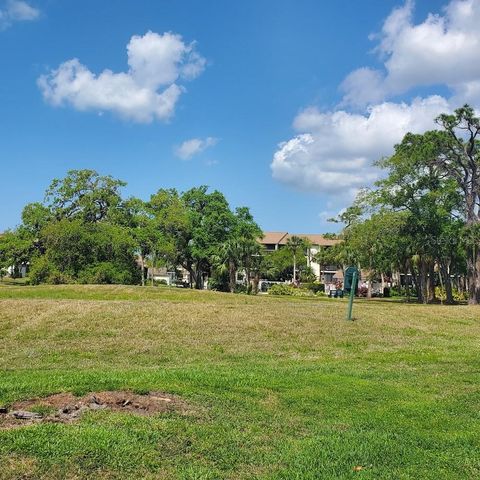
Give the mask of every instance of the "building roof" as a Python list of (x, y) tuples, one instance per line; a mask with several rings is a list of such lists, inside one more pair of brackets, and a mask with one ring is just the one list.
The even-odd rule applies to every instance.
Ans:
[(264, 237), (258, 240), (262, 244), (285, 244), (287, 239), (283, 239), (288, 235), (288, 232), (263, 232)]
[(308, 239), (311, 243), (312, 245), (325, 246), (332, 246), (341, 242), (341, 240), (337, 239), (333, 239), (325, 238), (324, 235), (320, 234), (291, 234), (293, 235), (288, 235), (288, 237), (295, 235), (296, 236), (304, 239)]
[(321, 234), (291, 234), (287, 232), (263, 232), (264, 236), (258, 241), (262, 244), (273, 244), (284, 245), (287, 243), (288, 239), (294, 236), (297, 236), (301, 238), (308, 239), (313, 245), (324, 246), (332, 246), (342, 241), (341, 240), (335, 239), (330, 239), (326, 238)]

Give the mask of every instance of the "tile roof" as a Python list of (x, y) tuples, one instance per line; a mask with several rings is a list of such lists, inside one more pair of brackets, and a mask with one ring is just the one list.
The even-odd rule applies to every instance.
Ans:
[(263, 232), (263, 238), (262, 238), (258, 241), (262, 244), (285, 244), (286, 240), (282, 241), (288, 234), (288, 232)]
[(308, 239), (313, 245), (324, 246), (332, 246), (342, 241), (341, 240), (335, 239), (330, 239), (326, 238), (321, 234), (290, 234), (287, 232), (263, 232), (264, 237), (258, 241), (262, 244), (275, 244), (284, 245), (288, 242), (286, 241), (293, 236), (297, 236), (301, 238)]
[(341, 242), (341, 240), (337, 239), (333, 239), (325, 238), (324, 235), (320, 234), (294, 234), (287, 236), (289, 237), (294, 235), (301, 238), (307, 239), (313, 244), (311, 245), (326, 246), (332, 246)]

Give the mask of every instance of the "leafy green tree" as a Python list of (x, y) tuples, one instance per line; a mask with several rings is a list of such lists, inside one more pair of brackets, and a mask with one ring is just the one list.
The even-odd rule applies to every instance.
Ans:
[(251, 286), (251, 293), (256, 294), (258, 293), (260, 279), (263, 277), (268, 277), (269, 265), (269, 254), (265, 251), (263, 246), (256, 242), (256, 251), (250, 255), (249, 259), (250, 265), (250, 270), (251, 280), (250, 284)]
[(191, 287), (202, 288), (205, 277), (211, 274), (215, 259), (226, 255), (230, 264), (230, 286), (239, 268), (244, 268), (249, 279), (259, 247), (256, 240), (262, 234), (248, 208), (242, 207), (232, 212), (223, 194), (217, 191), (209, 192), (205, 185), (180, 194), (174, 189), (160, 189), (146, 202), (137, 198), (122, 199), (120, 190), (126, 183), (108, 176), (102, 176), (92, 170), (71, 170), (64, 178), (53, 180), (46, 193), (44, 203), (33, 203), (26, 206), (23, 212), (23, 224), (16, 231), (4, 235), (0, 243), (0, 263), (10, 266), (32, 261), (33, 283), (46, 281), (51, 283), (74, 282), (132, 283), (139, 280), (145, 286), (145, 268), (147, 264), (154, 268), (158, 265), (176, 268), (181, 265), (190, 272)]
[(387, 208), (408, 213), (408, 219), (402, 234), (409, 239), (410, 261), (410, 270), (415, 283), (419, 302), (427, 303), (435, 300), (435, 264), (439, 265), (448, 293), (448, 302), (452, 302), (450, 275), (448, 265), (452, 264), (454, 245), (460, 241), (458, 237), (456, 242), (451, 237), (458, 224), (456, 213), (461, 207), (461, 200), (456, 182), (448, 175), (443, 175), (438, 159), (443, 157), (445, 149), (445, 132), (433, 131), (421, 135), (407, 134), (400, 144), (396, 146), (394, 155), (379, 162), (380, 166), (389, 171), (387, 177), (377, 183), (378, 189), (374, 194), (377, 203)]
[(289, 237), (286, 244), (285, 248), (291, 253), (293, 260), (293, 282), (297, 282), (297, 260), (298, 256), (303, 254), (306, 248), (305, 240), (297, 236), (293, 235), (294, 236)]
[(114, 214), (114, 210), (121, 204), (120, 190), (126, 183), (108, 176), (102, 176), (93, 170), (70, 170), (63, 179), (54, 179), (46, 192), (45, 198), (46, 206), (57, 220), (65, 218), (69, 219), (78, 218), (85, 222), (96, 222), (101, 221)]
[(264, 234), (261, 229), (254, 219), (250, 211), (247, 207), (240, 207), (235, 210), (233, 229), (231, 229), (230, 238), (235, 240), (238, 244), (239, 252), (240, 267), (244, 269), (247, 288), (247, 292), (250, 294), (253, 288), (252, 281), (252, 270), (257, 267), (258, 261), (257, 257), (261, 255), (262, 249), (257, 240)]
[(234, 216), (230, 209), (227, 201), (221, 192), (215, 191), (208, 193), (208, 187), (200, 186), (183, 193), (181, 197), (188, 211), (189, 227), (186, 244), (180, 255), (179, 259), (184, 267), (189, 271), (191, 281), (198, 289), (203, 288), (204, 277), (210, 273), (214, 257), (218, 252), (221, 245), (226, 242), (234, 225)]
[(367, 296), (371, 297), (372, 292), (371, 288), (372, 282), (378, 276), (390, 275), (393, 270), (400, 269), (406, 250), (404, 229), (408, 221), (408, 214), (402, 212), (380, 211), (369, 218), (352, 226), (345, 234), (345, 243), (354, 254), (356, 264), (368, 274), (368, 289)]
[(190, 239), (191, 229), (191, 221), (188, 209), (184, 201), (175, 189), (160, 189), (156, 194), (152, 195), (148, 204), (148, 208), (153, 216), (152, 233), (150, 247), (154, 267), (159, 260), (163, 266), (169, 266), (176, 267), (182, 263), (188, 248), (188, 243)]
[(241, 264), (242, 251), (240, 242), (234, 238), (229, 238), (220, 247), (218, 253), (213, 258), (213, 262), (217, 265), (221, 272), (226, 270), (228, 273), (228, 286), (231, 293), (235, 292), (237, 272)]
[(141, 285), (145, 287), (145, 279), (146, 261), (151, 252), (151, 247), (155, 237), (155, 229), (153, 225), (153, 216), (147, 204), (143, 201), (137, 198), (131, 198), (123, 202), (122, 209), (118, 211), (116, 221), (126, 227), (129, 231), (135, 243), (136, 251), (139, 259), (141, 275)]
[(34, 247), (33, 239), (25, 229), (18, 229), (15, 231), (7, 231), (0, 235), (0, 268), (7, 269), (11, 269), (11, 274), (14, 278), (19, 275), (21, 267), (25, 266), (29, 263)]
[(470, 304), (480, 304), (480, 234), (479, 230), (480, 220), (480, 153), (479, 149), (480, 141), (480, 118), (475, 116), (474, 109), (468, 105), (464, 105), (452, 114), (444, 114), (437, 117), (437, 122), (443, 129), (445, 133), (442, 144), (443, 150), (442, 155), (437, 157), (436, 163), (443, 172), (455, 181), (462, 195), (462, 205), (466, 223), (465, 227), (468, 232), (464, 238), (467, 240), (466, 246), (467, 260), (467, 273)]
[(126, 228), (106, 222), (102, 223), (86, 223), (79, 219), (69, 219), (65, 218), (59, 221), (49, 223), (40, 233), (40, 239), (45, 248), (45, 254), (32, 258), (32, 283), (38, 283), (42, 282), (61, 283), (79, 281), (87, 283), (136, 283), (138, 279), (138, 270), (134, 258), (135, 242)]
[(22, 214), (23, 225), (17, 230), (29, 238), (34, 248), (30, 250), (29, 260), (32, 264), (32, 281), (36, 283), (46, 281), (53, 283), (77, 281), (111, 283), (135, 283), (138, 278), (138, 269), (135, 262), (135, 243), (131, 231), (131, 224), (135, 215), (134, 201), (123, 202), (119, 190), (126, 184), (109, 176), (101, 176), (93, 170), (72, 170), (62, 179), (54, 179), (46, 192), (44, 204), (36, 203), (27, 205)]
[(42, 228), (44, 228), (52, 219), (52, 214), (49, 208), (38, 202), (26, 204), (22, 212), (22, 226), (29, 232), (34, 236), (38, 236)]
[(214, 254), (213, 259), (214, 267), (220, 269), (220, 275), (223, 271), (228, 272), (229, 277), (228, 286), (229, 291), (233, 293), (236, 287), (237, 272), (242, 268), (245, 273), (245, 280), (248, 294), (252, 291), (252, 269), (255, 268), (255, 257), (260, 255), (261, 247), (258, 242), (258, 238), (262, 236), (262, 232), (260, 228), (254, 220), (252, 215), (247, 207), (238, 207), (232, 217), (227, 239), (219, 245), (218, 251)]
[[(275, 251), (267, 252), (263, 252), (263, 261), (261, 262), (262, 270), (262, 276), (269, 280), (276, 281), (284, 281), (293, 279), (293, 256), (291, 251), (287, 247), (283, 247)], [(307, 266), (307, 260), (305, 255), (301, 254), (296, 254), (296, 272), (305, 270)]]
[(53, 222), (47, 225), (41, 232), (41, 238), (42, 242), (45, 246), (46, 251), (45, 256), (51, 261), (53, 266), (59, 271), (73, 279), (87, 266), (93, 264), (95, 260), (94, 238), (92, 236), (92, 230), (80, 219), (69, 219), (65, 218), (57, 222)]

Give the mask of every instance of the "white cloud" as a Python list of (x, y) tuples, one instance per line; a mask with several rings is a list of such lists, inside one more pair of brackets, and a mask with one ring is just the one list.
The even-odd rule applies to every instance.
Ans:
[(369, 185), (378, 178), (378, 171), (371, 165), (373, 161), (391, 153), (395, 144), (399, 142), (407, 132), (421, 132), (434, 127), (434, 118), (441, 113), (449, 110), (449, 103), (441, 96), (431, 96), (425, 99), (417, 98), (410, 104), (385, 102), (371, 107), (365, 115), (339, 111), (322, 113), (315, 108), (309, 108), (300, 113), (294, 120), (294, 127), (298, 134), (288, 141), (280, 144), (271, 164), (273, 178), (298, 189), (351, 198), (361, 187)]
[[(412, 19), (414, 5), (413, 1), (408, 0), (402, 7), (395, 9), (385, 21), (381, 33), (373, 38), (378, 40), (376, 51), (384, 60), (384, 70), (361, 68), (348, 75), (341, 87), (345, 94), (343, 104), (362, 106), (380, 101), (390, 96), (404, 93), (415, 87), (424, 86), (446, 85), (450, 88), (458, 100), (472, 100), (464, 94), (472, 90), (470, 83), (478, 81), (480, 77), (480, 63), (478, 59), (480, 44), (480, 0), (452, 0), (443, 10), (443, 14), (431, 13), (422, 23), (414, 24)], [(475, 100), (480, 100), (476, 93)]]
[(194, 138), (184, 141), (181, 145), (174, 148), (174, 152), (176, 156), (183, 160), (190, 160), (194, 156), (215, 145), (218, 143), (218, 139), (213, 137), (208, 137), (204, 139)]
[(0, 9), (0, 30), (8, 28), (12, 23), (20, 21), (29, 21), (36, 20), (40, 15), (40, 11), (32, 6), (26, 2), (22, 0), (9, 0), (3, 9)]
[(186, 44), (180, 35), (168, 32), (161, 35), (150, 31), (143, 36), (133, 36), (127, 46), (129, 70), (125, 72), (115, 73), (107, 69), (97, 75), (91, 71), (76, 58), (66, 61), (47, 75), (43, 75), (37, 80), (45, 101), (55, 106), (68, 104), (81, 111), (93, 110), (98, 111), (109, 111), (126, 119), (146, 123), (156, 120), (168, 120), (174, 113), (177, 102), (185, 87), (178, 84), (182, 80), (190, 80), (201, 74), (205, 67), (206, 60), (195, 51), (195, 43)]
[[(273, 178), (300, 190), (307, 190), (328, 194), (335, 202), (342, 201), (346, 204), (359, 188), (370, 185), (380, 174), (371, 164), (383, 156), (391, 154), (394, 146), (408, 132), (420, 133), (435, 126), (433, 118), (466, 102), (478, 108), (480, 104), (480, 63), (477, 58), (480, 47), (480, 0), (451, 0), (440, 14), (430, 14), (418, 25), (413, 22), (414, 1), (408, 0), (401, 7), (394, 9), (385, 21), (380, 34), (370, 37), (378, 42), (375, 51), (383, 60), (383, 70), (364, 67), (354, 71), (342, 82), (344, 97), (339, 110), (323, 113), (313, 107), (305, 109), (294, 120), (295, 137), (279, 145), (271, 164)], [(425, 98), (417, 98), (410, 102), (395, 103), (387, 99), (419, 87), (430, 87), (433, 93), (438, 86), (447, 87), (452, 94), (447, 98), (432, 94)], [(347, 107), (365, 107), (360, 113), (352, 113)]]
[(371, 103), (383, 101), (387, 93), (384, 78), (381, 72), (367, 67), (362, 67), (350, 73), (342, 83), (341, 88), (345, 93), (341, 105), (344, 106), (363, 106)]

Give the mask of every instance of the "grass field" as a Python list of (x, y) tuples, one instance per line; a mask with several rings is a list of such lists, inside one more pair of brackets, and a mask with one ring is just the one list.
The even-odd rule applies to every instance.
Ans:
[(0, 479), (144, 479), (469, 479), (480, 478), (480, 309), (471, 306), (424, 306), (375, 300), (358, 302), (354, 309), (355, 322), (344, 321), (346, 303), (342, 300), (260, 297), (161, 288), (72, 286), (42, 287), (4, 286), (0, 288), (0, 407), (19, 400), (61, 392), (72, 392), (78, 395), (101, 390), (164, 391), (180, 397), (191, 407), (187, 412), (169, 412), (147, 417), (118, 412), (94, 411), (72, 424), (48, 423), (0, 429)]

